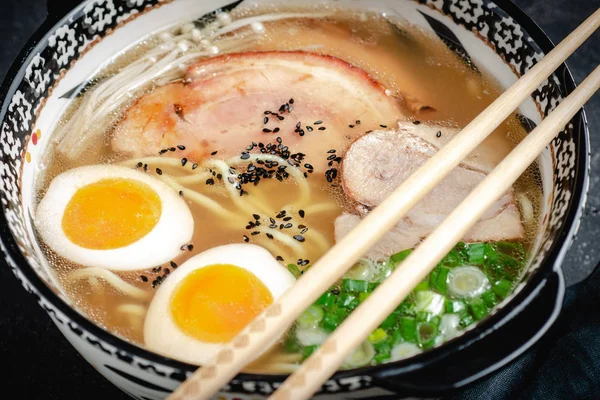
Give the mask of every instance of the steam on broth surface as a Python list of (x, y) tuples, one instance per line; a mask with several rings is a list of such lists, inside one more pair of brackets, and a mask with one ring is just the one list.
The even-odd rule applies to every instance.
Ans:
[[(185, 206), (162, 203), (163, 211), (169, 207), (188, 207), (194, 221), (194, 233), (177, 244), (178, 255), (168, 262), (159, 261), (152, 268), (127, 270), (76, 264), (71, 254), (43, 240), (43, 249), (72, 302), (100, 326), (140, 346), (147, 346), (148, 331), (160, 327), (144, 326), (156, 292), (174, 277), (183, 279), (181, 271), (209, 250), (226, 255), (234, 244), (254, 244), (265, 248), (276, 262), (258, 260), (245, 266), (231, 263), (235, 277), (239, 267), (260, 277), (260, 268), (289, 268), (288, 275), (298, 276), (330, 248), (341, 235), (339, 226), (344, 216), (360, 220), (374, 205), (348, 193), (349, 184), (343, 182), (345, 154), (357, 139), (385, 131), (428, 142), (426, 149), (416, 146), (417, 156), (426, 159), (494, 100), (500, 91), (493, 79), (462, 60), (437, 39), (409, 25), (390, 21), (376, 14), (342, 12), (333, 9), (283, 10), (254, 9), (223, 16), (201, 31), (188, 24), (157, 35), (126, 53), (102, 72), (77, 103), (66, 114), (45, 159), (46, 173), (38, 180), (39, 198), (49, 202), (51, 185), (56, 177), (87, 165), (127, 168), (150, 177), (177, 194)], [(532, 166), (514, 186), (500, 212), (512, 206), (511, 232), (493, 237), (481, 233), (458, 245), (348, 361), (345, 368), (402, 359), (443, 343), (486, 316), (510, 292), (524, 270), (527, 251), (536, 234), (541, 197), (538, 170)], [(302, 315), (295, 326), (247, 370), (271, 373), (291, 372), (402, 261), (439, 218), (425, 211), (419, 223), (414, 218), (399, 228), (375, 257), (364, 259)], [(526, 134), (516, 117), (510, 117), (468, 158), (466, 166), (485, 176)], [(151, 350), (178, 358), (173, 343), (152, 343)], [(261, 83), (254, 84), (256, 63), (265, 65)], [(154, 247), (128, 252), (123, 256), (133, 260), (140, 252), (157, 253)], [(212, 299), (202, 299), (186, 312), (205, 309)], [(383, 171), (395, 171), (400, 167), (378, 160)], [(290, 84), (267, 88), (275, 76)], [(239, 300), (244, 311), (259, 313), (244, 301)], [(171, 341), (195, 335), (175, 332)], [(229, 265), (227, 260), (216, 258), (213, 265)], [(158, 74), (152, 74), (152, 66), (162, 64)], [(407, 236), (417, 239), (403, 248)], [(153, 225), (157, 235), (169, 233)], [(135, 94), (133, 102), (127, 99), (127, 92)], [(46, 233), (38, 222), (42, 240)]]

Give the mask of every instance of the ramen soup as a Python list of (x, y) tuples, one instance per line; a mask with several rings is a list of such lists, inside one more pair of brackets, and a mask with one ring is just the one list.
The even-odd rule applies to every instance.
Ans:
[[(213, 21), (180, 24), (139, 43), (101, 70), (62, 118), (43, 162), (47, 169), (38, 180), (39, 201), (34, 219), (47, 258), (72, 303), (93, 321), (114, 334), (157, 353), (200, 366), (287, 289), (327, 251), (498, 96), (500, 88), (484, 71), (457, 55), (435, 37), (389, 15), (322, 9), (254, 9), (216, 16)], [(510, 294), (524, 270), (537, 227), (541, 196), (538, 169), (533, 167), (491, 207), (435, 269), (344, 363), (343, 369), (404, 359), (444, 343), (485, 318)], [(516, 116), (511, 116), (375, 245), (352, 269), (301, 315), (295, 324), (252, 362), (246, 371), (287, 374), (324, 342), (328, 336), (405, 258), (526, 134)]]

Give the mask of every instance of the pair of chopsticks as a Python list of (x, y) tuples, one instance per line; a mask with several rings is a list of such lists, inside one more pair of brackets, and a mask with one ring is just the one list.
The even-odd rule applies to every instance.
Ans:
[[(450, 142), (442, 148), (377, 207), (346, 236), (317, 261), (288, 291), (245, 328), (241, 333), (222, 349), (212, 361), (198, 370), (170, 396), (169, 400), (196, 399), (208, 399), (229, 382), (235, 375), (293, 323), (298, 316), (360, 259), (363, 254), (389, 230), (416, 204), (492, 132), (600, 26), (600, 8), (584, 22), (468, 125)], [(314, 394), (346, 358), (410, 293), (431, 271), (493, 203), (502, 195), (535, 160), (554, 137), (600, 87), (600, 67), (596, 67), (586, 80), (529, 134), (410, 255), (333, 333), (323, 345), (309, 357), (297, 371), (289, 377), (270, 398), (275, 400), (290, 399), (306, 399)]]

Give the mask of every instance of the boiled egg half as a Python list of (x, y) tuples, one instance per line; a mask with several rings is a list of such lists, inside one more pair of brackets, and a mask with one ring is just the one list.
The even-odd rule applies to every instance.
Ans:
[(181, 253), (181, 247), (191, 240), (194, 229), (193, 217), (185, 201), (173, 190), (160, 180), (143, 172), (123, 167), (110, 165), (97, 165), (76, 168), (61, 174), (53, 179), (36, 210), (36, 226), (45, 243), (62, 257), (83, 265), (121, 271), (146, 269), (170, 261)]
[[(269, 252), (260, 246), (249, 244), (231, 244), (210, 249), (191, 258), (176, 269), (158, 289), (150, 305), (146, 316), (144, 328), (144, 338), (147, 348), (160, 354), (193, 364), (200, 365), (214, 357), (224, 344), (230, 341), (248, 324), (294, 284), (295, 279), (289, 271), (277, 262)], [(274, 337), (273, 344), (279, 339)]]

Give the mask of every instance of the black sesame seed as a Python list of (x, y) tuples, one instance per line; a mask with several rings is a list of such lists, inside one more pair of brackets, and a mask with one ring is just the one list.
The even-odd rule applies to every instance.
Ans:
[(336, 153), (336, 150), (334, 149), (329, 149), (327, 153), (331, 154)]
[(209, 185), (214, 185), (215, 182), (213, 178), (209, 178), (208, 180), (207, 178), (206, 184)]
[(300, 235), (296, 235), (292, 237), (294, 238), (294, 239), (300, 242), (304, 242), (305, 240), (306, 239), (302, 236)]
[(250, 158), (250, 154), (246, 152), (244, 152), (243, 154), (242, 152), (241, 159), (244, 160), (248, 159)]
[(152, 269), (153, 274), (154, 273), (157, 273), (161, 271), (162, 270), (162, 266), (159, 266)]
[(219, 151), (214, 151), (210, 154), (213, 156), (217, 154), (218, 152)]
[(292, 97), (289, 101), (289, 104), (294, 104), (294, 100)]
[(192, 166), (192, 170), (194, 170), (198, 168), (198, 164), (196, 163), (195, 162)]
[(180, 197), (184, 197), (184, 192), (183, 191), (179, 191), (179, 195)]
[(349, 128), (353, 128), (356, 126), (351, 124), (350, 123)]
[(243, 236), (243, 241), (245, 242), (249, 242), (249, 240), (248, 236), (244, 235)]
[(232, 177), (228, 177), (227, 179), (229, 183), (234, 184), (235, 182), (234, 178)]
[(416, 125), (420, 125), (422, 123), (420, 121), (416, 120), (412, 122), (414, 123), (412, 124)]
[(308, 231), (308, 228), (304, 228), (304, 230), (303, 228), (301, 232), (299, 233), (304, 234)]
[(328, 155), (327, 160), (331, 160), (330, 161), (335, 159), (336, 157), (336, 155), (333, 155), (333, 154), (329, 156)]
[(303, 218), (304, 218), (305, 214), (305, 211), (303, 210), (299, 210), (299, 212), (298, 212), (300, 217)]
[(301, 229), (305, 229), (306, 227), (306, 226), (302, 224), (297, 226), (299, 227), (297, 228)]
[(442, 132), (440, 131), (439, 130), (436, 134), (436, 137), (440, 138), (442, 136)]
[(332, 289), (334, 290), (331, 290), (331, 293), (334, 295), (339, 295), (340, 291), (336, 289)]
[(191, 252), (192, 251), (193, 251), (194, 246), (192, 244), (188, 244), (190, 245), (187, 245), (187, 250)]
[(273, 133), (277, 133), (281, 130), (279, 129), (281, 128), (277, 127), (273, 129)]
[(181, 248), (179, 249), (183, 251), (187, 249), (187, 245), (184, 245), (180, 247)]
[(182, 158), (181, 163), (183, 167), (187, 164), (188, 161), (187, 158)]
[(373, 130), (369, 130), (364, 133), (367, 134), (374, 132), (373, 131)]
[(269, 118), (268, 117), (264, 117), (264, 119), (263, 123), (266, 124), (269, 122)]
[(259, 219), (260, 221), (260, 216), (257, 214), (253, 214), (253, 218), (258, 221)]
[(177, 147), (178, 149), (183, 151), (184, 149), (185, 151), (186, 147), (182, 145), (178, 145)]
[(310, 132), (314, 131), (313, 130), (313, 127), (311, 126), (306, 126), (306, 130)]
[(323, 121), (321, 120), (317, 120), (319, 121), (316, 121), (312, 124), (316, 125), (319, 125), (323, 123)]
[(164, 271), (164, 276), (166, 279), (166, 276), (170, 275), (171, 271), (169, 269), (165, 268)]
[(284, 220), (283, 221), (287, 222), (293, 219), (291, 218), (293, 217), (286, 217), (282, 219)]
[(271, 113), (271, 111), (264, 111), (264, 115), (270, 115)]
[(172, 147), (168, 149), (170, 152), (175, 152), (176, 150), (176, 148), (174, 147)]
[(142, 275), (141, 277), (140, 275), (141, 280), (144, 282), (148, 282), (148, 278), (146, 276)]
[(161, 169), (160, 168), (156, 168), (156, 172), (158, 175), (162, 175), (163, 173)]
[(356, 125), (360, 125), (361, 123), (361, 121), (359, 120), (357, 120), (355, 121)]
[(255, 231), (250, 234), (254, 236), (260, 234), (260, 232), (256, 231)]
[(272, 131), (271, 129), (265, 128), (261, 131), (264, 133), (271, 133)]
[(270, 239), (272, 240), (274, 238), (272, 234), (268, 233), (265, 235)]
[(174, 261), (170, 261), (170, 266), (174, 269), (176, 269), (178, 266)]
[(380, 127), (383, 128), (387, 128), (387, 125), (380, 124)]
[(219, 181), (223, 180), (222, 179), (222, 174), (217, 174), (217, 176), (216, 176)]
[(138, 162), (137, 164), (137, 168), (139, 168), (143, 167), (143, 163), (142, 162)]
[(143, 168), (146, 173), (148, 170), (148, 165), (146, 164), (145, 163)]
[(278, 120), (282, 121), (283, 120), (285, 119), (283, 116), (277, 115)]
[(284, 261), (283, 257), (282, 257), (278, 255), (276, 258), (277, 261)]
[(318, 129), (319, 131), (323, 131), (326, 130), (326, 127), (319, 127)]
[(163, 149), (159, 151), (159, 155), (163, 155), (164, 154), (169, 150), (167, 149)]
[(292, 227), (294, 225), (290, 223), (286, 223), (288, 224), (284, 225), (284, 228), (288, 229)]

